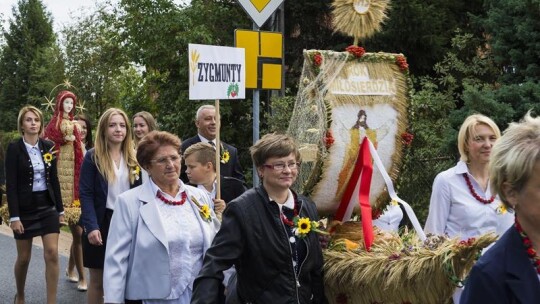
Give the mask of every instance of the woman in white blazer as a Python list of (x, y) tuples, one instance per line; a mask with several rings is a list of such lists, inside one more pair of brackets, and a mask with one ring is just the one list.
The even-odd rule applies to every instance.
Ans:
[(155, 303), (182, 304), (190, 302), (193, 282), (201, 267), (204, 254), (210, 245), (220, 225), (213, 210), (212, 202), (202, 190), (186, 185), (179, 179), (180, 169), (180, 138), (167, 132), (153, 131), (143, 138), (137, 147), (137, 160), (151, 177), (140, 186), (124, 193), (118, 197), (111, 223), (105, 257), (104, 276), (104, 291), (105, 303), (138, 303), (151, 304)]

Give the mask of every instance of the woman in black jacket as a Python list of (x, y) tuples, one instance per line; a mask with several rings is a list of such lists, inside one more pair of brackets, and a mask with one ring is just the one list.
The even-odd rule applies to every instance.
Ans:
[(234, 265), (237, 273), (237, 281), (228, 286), (227, 303), (237, 302), (244, 303), (326, 303), (323, 282), (323, 264), (322, 253), (317, 234), (313, 230), (318, 217), (314, 203), (307, 198), (293, 192), (290, 188), (297, 178), (300, 161), (300, 155), (297, 147), (292, 138), (284, 135), (268, 134), (263, 137), (250, 149), (252, 158), (262, 182), (261, 186), (251, 189), (238, 198), (229, 203), (223, 215), (222, 225), (205, 257), (202, 268), (194, 284), (192, 303), (218, 303), (220, 285), (223, 278), (223, 271)]
[(14, 269), (17, 291), (15, 298), (15, 303), (24, 303), (25, 293), (24, 293), (26, 277), (31, 256), (32, 242), (33, 237), (41, 236), (44, 248), (45, 272), (47, 291), (47, 304), (56, 303), (56, 299), (59, 267), (58, 260), (58, 240), (60, 223), (64, 221), (63, 210), (57, 173), (56, 160), (53, 156), (54, 143), (38, 138), (43, 130), (43, 116), (40, 110), (32, 106), (25, 106), (20, 110), (18, 118), (18, 129), (23, 138), (13, 142), (8, 146), (5, 159), (7, 196), (10, 219), (10, 226), (14, 233), (17, 249), (17, 258)]

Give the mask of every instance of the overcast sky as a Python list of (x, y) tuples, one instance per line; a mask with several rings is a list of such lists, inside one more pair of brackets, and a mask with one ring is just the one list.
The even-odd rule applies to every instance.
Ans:
[[(87, 9), (91, 8), (95, 6), (95, 0), (42, 0), (45, 6), (47, 11), (51, 13), (53, 18), (53, 24), (55, 31), (59, 31), (63, 26), (70, 23), (70, 19), (69, 16), (70, 12), (74, 12), (76, 15), (80, 15), (79, 10), (82, 9)], [(5, 19), (12, 19), (12, 7), (17, 5), (18, 0), (0, 0), (0, 11)], [(7, 26), (6, 22), (4, 25)]]

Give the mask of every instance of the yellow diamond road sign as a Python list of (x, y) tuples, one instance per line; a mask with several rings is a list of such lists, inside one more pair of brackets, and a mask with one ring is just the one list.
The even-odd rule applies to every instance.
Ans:
[(238, 1), (251, 18), (257, 25), (258, 27), (262, 27), (262, 26), (281, 4), (284, 0), (238, 0)]

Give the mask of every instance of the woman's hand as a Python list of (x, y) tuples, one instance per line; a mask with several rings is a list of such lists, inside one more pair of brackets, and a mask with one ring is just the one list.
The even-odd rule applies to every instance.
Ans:
[(102, 246), (103, 244), (100, 231), (98, 230), (92, 230), (88, 235), (88, 239), (90, 244), (96, 246)]
[(10, 224), (10, 228), (15, 232), (13, 233), (19, 234), (23, 234), (24, 232), (24, 228), (21, 221), (19, 220), (17, 221), (11, 221)]
[(60, 215), (59, 216), (59, 220), (60, 226), (66, 226), (68, 225), (66, 221), (65, 223), (65, 218), (64, 214)]

